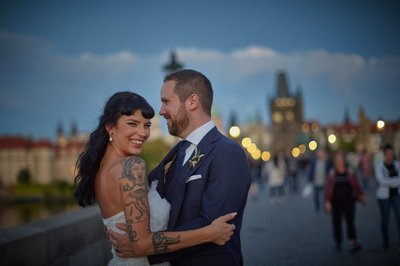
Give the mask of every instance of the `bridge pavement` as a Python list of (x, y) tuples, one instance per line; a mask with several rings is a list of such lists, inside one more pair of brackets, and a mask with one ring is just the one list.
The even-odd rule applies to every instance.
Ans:
[[(400, 265), (400, 252), (398, 252), (397, 225), (392, 211), (389, 231), (392, 247), (387, 251), (382, 250), (379, 222), (379, 211), (374, 193), (375, 188), (371, 187), (366, 193), (368, 203), (365, 207), (357, 203), (356, 212), (356, 227), (359, 241), (364, 249), (352, 255), (348, 250), (347, 241), (340, 252), (335, 249), (332, 233), (331, 216), (326, 213), (315, 213), (312, 198), (302, 198), (300, 193), (290, 195), (286, 189), (284, 201), (271, 203), (265, 185), (260, 185), (257, 197), (249, 196), (244, 216), (242, 232), (242, 247), (245, 266), (253, 266), (264, 265), (279, 266), (300, 265), (305, 266), (338, 265), (385, 266)], [(343, 223), (343, 239), (347, 240), (345, 233), (346, 228)]]

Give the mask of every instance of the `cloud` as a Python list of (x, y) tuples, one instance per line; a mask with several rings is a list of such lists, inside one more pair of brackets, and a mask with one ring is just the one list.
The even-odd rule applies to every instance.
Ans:
[(90, 76), (106, 78), (114, 77), (134, 71), (139, 62), (138, 56), (130, 51), (119, 51), (115, 53), (103, 55), (97, 55), (90, 52), (83, 52), (80, 54), (75, 56), (67, 57), (60, 55), (57, 56), (56, 64), (60, 66), (65, 71), (71, 75), (78, 75), (82, 77), (86, 77)]
[[(356, 116), (359, 105), (363, 105), (366, 110), (373, 112), (373, 117), (377, 116), (376, 112), (385, 113), (385, 117), (396, 119), (399, 114), (395, 107), (398, 103), (391, 97), (387, 97), (383, 95), (392, 95), (399, 98), (400, 94), (397, 88), (400, 83), (400, 55), (367, 58), (357, 54), (350, 54), (326, 51), (322, 49), (284, 53), (262, 46), (250, 46), (240, 49), (236, 49), (230, 52), (225, 52), (192, 48), (188, 49), (180, 48), (178, 53), (182, 61), (201, 69), (205, 69), (218, 83), (224, 85), (220, 98), (216, 97), (216, 102), (220, 105), (228, 104), (233, 109), (240, 106), (250, 110), (257, 108), (263, 110), (268, 109), (268, 104), (265, 96), (275, 96), (275, 80), (277, 71), (284, 70), (288, 75), (289, 86), (292, 83), (303, 88), (303, 95), (307, 103), (305, 108), (306, 112), (305, 117), (338, 122), (342, 120), (342, 112), (347, 106)], [(292, 85), (290, 89), (294, 93)]]
[[(184, 63), (185, 67), (197, 69), (205, 73), (211, 80), (215, 89), (215, 103), (226, 120), (232, 110), (238, 109), (264, 113), (268, 107), (267, 95), (273, 96), (275, 92), (275, 78), (278, 70), (286, 70), (290, 83), (303, 86), (306, 105), (306, 118), (317, 116), (323, 121), (328, 121), (337, 116), (319, 111), (322, 103), (324, 110), (339, 109), (347, 104), (370, 103), (366, 108), (380, 108), (393, 117), (398, 114), (394, 106), (396, 97), (386, 97), (390, 95), (400, 96), (397, 88), (400, 83), (400, 55), (368, 58), (355, 54), (335, 53), (323, 49), (283, 53), (261, 45), (254, 45), (225, 52), (214, 49), (205, 49), (193, 47), (177, 47), (178, 60)], [(64, 54), (57, 51), (56, 46), (42, 39), (25, 35), (12, 33), (0, 30), (0, 112), (0, 120), (6, 120), (11, 114), (16, 121), (25, 119), (24, 114), (28, 113), (36, 118), (39, 127), (52, 132), (55, 124), (60, 118), (77, 119), (84, 129), (91, 129), (88, 125), (94, 121), (106, 99), (114, 92), (120, 90), (133, 90), (144, 96), (157, 109), (159, 104), (159, 92), (162, 82), (162, 66), (168, 61), (169, 51), (163, 51), (153, 54), (141, 55), (129, 50), (116, 51), (105, 54), (97, 54), (90, 51), (83, 51), (78, 54)], [(380, 105), (374, 106), (373, 101), (378, 99)], [(40, 117), (46, 117), (49, 121), (40, 121)], [(7, 129), (0, 127), (0, 134)], [(249, 116), (244, 110), (242, 117)], [(329, 98), (324, 102), (324, 96)]]
[(360, 55), (355, 54), (333, 53), (326, 50), (318, 50), (302, 51), (290, 53), (282, 53), (273, 50), (267, 47), (257, 46), (252, 46), (241, 49), (236, 49), (229, 53), (225, 53), (212, 50), (205, 50), (192, 48), (188, 49), (182, 48), (178, 50), (179, 54), (183, 61), (187, 61), (194, 65), (206, 65), (210, 68), (225, 75), (229, 75), (228, 80), (234, 76), (235, 80), (239, 80), (248, 79), (258, 75), (265, 75), (271, 73), (275, 73), (279, 70), (286, 70), (291, 75), (299, 76), (300, 80), (322, 80), (331, 87), (342, 92), (349, 90), (355, 90), (359, 84), (360, 79), (378, 78), (398, 82), (400, 79), (400, 56), (395, 56), (380, 58), (375, 57), (365, 58)]

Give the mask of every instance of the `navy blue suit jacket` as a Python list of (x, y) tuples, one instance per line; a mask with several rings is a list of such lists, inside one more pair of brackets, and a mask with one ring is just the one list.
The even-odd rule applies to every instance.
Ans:
[[(174, 265), (188, 265), (192, 266), (199, 265), (243, 265), (243, 260), (241, 250), (240, 233), (244, 209), (246, 204), (248, 192), (250, 185), (250, 171), (247, 157), (241, 146), (223, 135), (214, 127), (205, 136), (198, 145), (198, 150), (204, 155), (196, 166), (191, 168), (186, 165), (169, 183), (166, 187), (167, 170), (168, 166), (174, 158), (177, 150), (176, 146), (172, 149), (156, 168), (149, 173), (149, 183), (156, 179), (160, 181), (158, 189), (160, 193), (170, 199), (171, 208), (168, 227), (168, 231), (181, 231), (199, 228), (207, 225), (220, 216), (233, 212), (238, 212), (237, 216), (232, 221), (236, 228), (230, 241), (221, 246), (211, 243), (200, 245), (175, 252), (149, 256), (150, 264), (168, 260)], [(189, 182), (191, 176), (197, 176), (193, 180)]]

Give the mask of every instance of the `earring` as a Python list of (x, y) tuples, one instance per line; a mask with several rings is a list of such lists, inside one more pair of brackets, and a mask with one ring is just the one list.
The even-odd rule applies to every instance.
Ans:
[(113, 140), (112, 135), (109, 136), (109, 141), (112, 142)]

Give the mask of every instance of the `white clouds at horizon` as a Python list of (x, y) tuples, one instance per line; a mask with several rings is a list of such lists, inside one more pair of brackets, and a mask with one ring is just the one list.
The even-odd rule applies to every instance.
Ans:
[[(380, 115), (390, 119), (396, 119), (400, 116), (399, 108), (393, 105), (399, 101), (390, 95), (399, 95), (397, 88), (400, 83), (400, 55), (368, 58), (355, 54), (334, 53), (321, 49), (283, 53), (262, 45), (252, 45), (227, 52), (196, 47), (177, 47), (178, 59), (188, 68), (196, 69), (206, 74), (213, 84), (215, 92), (215, 103), (226, 122), (231, 111), (235, 111), (243, 122), (253, 112), (259, 112), (266, 118), (269, 111), (266, 105), (267, 97), (274, 97), (276, 90), (276, 74), (279, 69), (287, 72), (291, 92), (295, 91), (298, 85), (302, 88), (305, 107), (305, 119), (317, 119), (323, 123), (342, 122), (344, 108), (349, 107), (350, 111), (355, 114), (360, 104), (364, 105), (368, 115), (375, 119)], [(141, 55), (129, 50), (120, 50), (105, 54), (96, 54), (90, 51), (83, 51), (78, 54), (63, 54), (58, 52), (56, 46), (40, 38), (0, 31), (0, 112), (0, 134), (7, 133), (32, 134), (36, 137), (53, 137), (57, 121), (77, 121), (80, 130), (92, 130), (106, 99), (114, 92), (121, 90), (133, 90), (145, 97), (158, 112), (159, 104), (159, 88), (161, 87), (163, 74), (161, 68), (167, 62), (169, 51), (164, 50), (154, 54)]]

